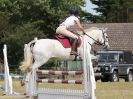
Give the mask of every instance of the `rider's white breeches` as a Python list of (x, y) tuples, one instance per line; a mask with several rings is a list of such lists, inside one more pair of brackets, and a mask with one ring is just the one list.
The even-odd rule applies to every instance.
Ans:
[(64, 26), (59, 26), (56, 30), (57, 35), (58, 34), (61, 34), (65, 36), (70, 37), (74, 39), (78, 39), (78, 36), (77, 36), (71, 32), (67, 30), (68, 29)]

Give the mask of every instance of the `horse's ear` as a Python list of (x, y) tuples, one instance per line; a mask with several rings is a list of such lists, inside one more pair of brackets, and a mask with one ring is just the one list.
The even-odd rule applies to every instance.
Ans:
[(105, 32), (109, 29), (107, 28), (102, 28), (102, 31)]

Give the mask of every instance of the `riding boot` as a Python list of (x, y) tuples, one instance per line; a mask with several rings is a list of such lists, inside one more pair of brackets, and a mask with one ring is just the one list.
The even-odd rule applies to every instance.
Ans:
[(70, 55), (78, 55), (77, 50), (77, 43), (78, 39), (74, 39), (74, 41), (72, 45), (72, 49), (71, 50)]

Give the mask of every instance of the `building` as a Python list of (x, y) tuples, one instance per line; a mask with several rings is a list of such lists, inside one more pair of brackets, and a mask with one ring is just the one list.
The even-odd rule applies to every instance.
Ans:
[[(86, 28), (95, 27), (104, 28), (108, 28), (107, 33), (107, 34), (109, 38), (110, 50), (131, 50), (133, 53), (133, 23), (96, 23), (94, 24), (85, 24), (83, 25), (85, 29)], [(93, 48), (95, 50), (101, 50), (103, 49), (99, 46), (94, 45)]]

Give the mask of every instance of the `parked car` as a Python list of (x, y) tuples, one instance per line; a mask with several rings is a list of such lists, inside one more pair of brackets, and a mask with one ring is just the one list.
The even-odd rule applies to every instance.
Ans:
[(126, 51), (114, 50), (110, 50), (108, 51), (99, 51), (97, 52), (98, 60), (98, 65), (95, 71), (96, 75), (97, 73), (102, 74), (98, 77), (100, 77), (101, 81), (105, 82), (106, 81), (116, 82), (119, 81), (119, 78), (124, 78), (126, 82), (127, 81), (133, 81), (133, 59), (132, 55), (133, 56), (131, 51)]

